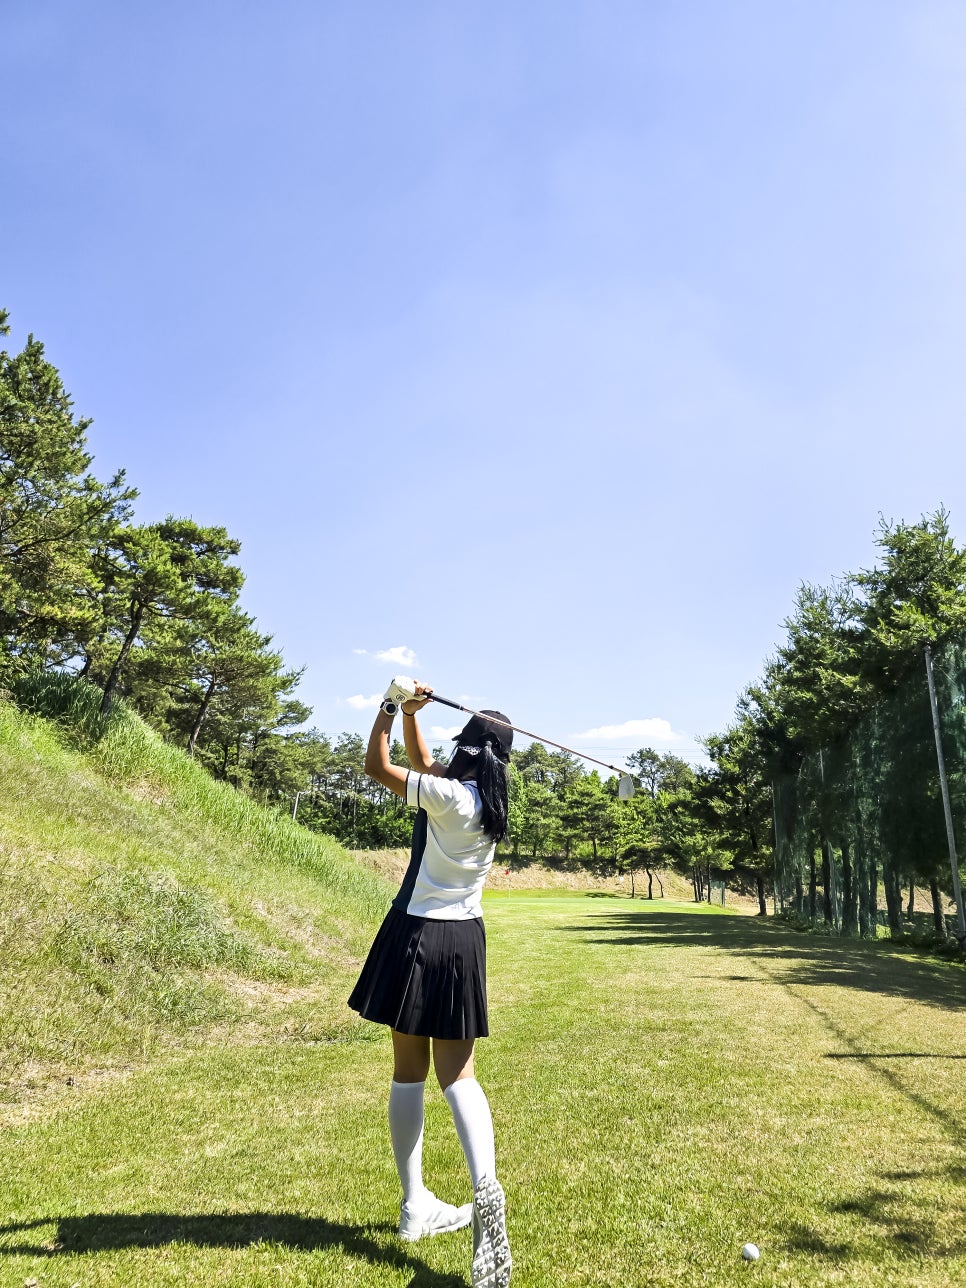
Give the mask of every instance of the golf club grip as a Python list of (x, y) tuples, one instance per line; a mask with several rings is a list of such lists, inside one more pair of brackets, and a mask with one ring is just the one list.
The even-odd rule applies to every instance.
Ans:
[(463, 711), (468, 710), (458, 703), (433, 693), (431, 696), (431, 700), (442, 704), (457, 710)]

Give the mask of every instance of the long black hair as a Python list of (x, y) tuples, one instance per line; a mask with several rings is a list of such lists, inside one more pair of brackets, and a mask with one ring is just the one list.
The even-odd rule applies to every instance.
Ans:
[(507, 763), (495, 752), (491, 740), (485, 739), (475, 755), (459, 745), (447, 768), (447, 778), (463, 779), (465, 775), (475, 778), (481, 801), (481, 818), (483, 831), (495, 843), (505, 839), (508, 831), (508, 782)]

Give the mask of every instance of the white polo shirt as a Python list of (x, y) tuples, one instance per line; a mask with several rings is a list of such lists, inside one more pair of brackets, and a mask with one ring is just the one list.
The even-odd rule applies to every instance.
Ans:
[(495, 842), (483, 832), (481, 824), (481, 802), (476, 784), (410, 771), (406, 786), (406, 797), (408, 805), (424, 810), (427, 817), (425, 844), (420, 852), (416, 843), (396, 904), (411, 915), (439, 920), (462, 920), (481, 917), (481, 891), (494, 857)]

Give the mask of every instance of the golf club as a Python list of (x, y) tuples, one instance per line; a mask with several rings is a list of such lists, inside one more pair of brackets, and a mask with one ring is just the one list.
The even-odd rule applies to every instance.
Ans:
[(497, 720), (493, 717), (474, 710), (454, 701), (433, 693), (430, 700), (471, 715), (481, 716), (495, 724), (500, 724), (537, 741), (549, 744), (570, 754), (607, 768), (619, 775), (618, 796), (620, 800), (629, 800), (635, 795), (635, 785), (632, 777), (626, 770), (575, 750), (553, 740), (516, 726), (507, 721)]

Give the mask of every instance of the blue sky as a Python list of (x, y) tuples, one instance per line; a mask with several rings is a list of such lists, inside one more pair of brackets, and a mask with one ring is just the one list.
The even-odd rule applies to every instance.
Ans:
[(12, 311), (11, 348), (39, 335), (91, 428), (96, 473), (126, 467), (144, 522), (171, 512), (222, 524), (243, 541), (244, 603), (304, 675), (301, 694), (326, 732), (368, 728), (371, 699), (398, 670), (416, 674), (449, 696), (504, 710), (514, 722), (611, 757), (645, 743), (688, 750), (692, 737), (719, 729), (777, 641), (797, 588), (871, 563), (878, 516), (912, 520), (944, 503), (964, 540), (966, 289), (966, 8), (921, 0), (795, 4), (694, 2), (463, 4), (169, 2), (162, 6), (11, 0), (4, 6), (0, 303)]

